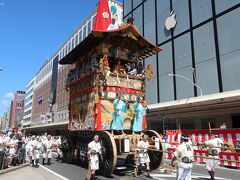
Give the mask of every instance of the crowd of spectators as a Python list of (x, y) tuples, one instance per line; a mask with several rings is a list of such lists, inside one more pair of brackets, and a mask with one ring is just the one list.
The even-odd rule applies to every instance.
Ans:
[(13, 166), (17, 166), (29, 161), (32, 166), (35, 167), (39, 167), (39, 159), (41, 155), (42, 157), (42, 163), (43, 165), (47, 164), (49, 165), (51, 164), (52, 152), (54, 150), (57, 152), (58, 156), (57, 158), (59, 159), (61, 154), (59, 147), (61, 143), (61, 138), (60, 136), (56, 136), (52, 137), (51, 135), (47, 135), (47, 133), (40, 135), (42, 136), (28, 135), (26, 136), (21, 133), (23, 132), (13, 131), (10, 130), (5, 132), (1, 131), (0, 132), (0, 170), (8, 168)]

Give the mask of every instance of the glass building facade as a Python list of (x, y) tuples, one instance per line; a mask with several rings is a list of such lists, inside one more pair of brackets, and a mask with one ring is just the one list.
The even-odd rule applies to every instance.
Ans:
[[(147, 103), (152, 104), (199, 96), (201, 95), (198, 88), (194, 86), (185, 79), (177, 77), (170, 77), (169, 74), (176, 74), (186, 77), (201, 87), (204, 95), (233, 90), (240, 89), (240, 25), (239, 21), (240, 17), (240, 0), (124, 0), (124, 22), (129, 17), (135, 18), (134, 23), (142, 34), (150, 41), (163, 49), (160, 53), (145, 60), (145, 65), (150, 64), (154, 66), (155, 73), (154, 78), (154, 83), (147, 81)], [(165, 23), (166, 19), (170, 16), (172, 10), (176, 15), (176, 26), (170, 30), (166, 30)]]

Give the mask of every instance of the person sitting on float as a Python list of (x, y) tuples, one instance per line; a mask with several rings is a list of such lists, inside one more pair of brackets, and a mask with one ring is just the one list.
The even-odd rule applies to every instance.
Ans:
[(114, 30), (119, 28), (119, 24), (117, 23), (115, 18), (112, 18), (112, 22), (111, 23), (107, 29), (108, 30)]
[(137, 69), (135, 68), (135, 64), (132, 64), (129, 72), (128, 73), (129, 75), (136, 76), (137, 74)]
[(114, 67), (114, 68), (113, 72), (119, 74), (126, 74), (126, 71), (123, 66), (122, 66), (120, 61), (118, 61), (118, 62)]
[(141, 62), (139, 62), (137, 66), (137, 76), (143, 76), (143, 66)]

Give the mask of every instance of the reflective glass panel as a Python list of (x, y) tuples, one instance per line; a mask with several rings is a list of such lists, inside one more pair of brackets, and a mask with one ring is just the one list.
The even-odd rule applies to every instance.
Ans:
[(191, 0), (192, 12), (192, 17), (193, 25), (196, 25), (211, 17), (212, 15), (212, 5), (210, 0), (193, 0), (192, 2)]
[[(199, 63), (200, 64), (196, 64), (196, 84), (202, 89), (203, 95), (215, 93), (219, 92), (218, 78), (217, 71), (216, 59), (214, 57), (214, 59)], [(199, 97), (201, 95), (200, 90), (201, 89), (197, 88), (197, 93)]]
[(132, 0), (124, 0), (124, 16), (126, 16), (132, 9)]
[[(189, 81), (193, 81), (193, 75), (191, 70), (191, 66), (184, 68), (176, 71), (176, 75), (180, 75), (182, 77), (176, 77), (176, 83), (177, 95), (177, 99), (182, 99), (192, 97), (194, 96), (194, 91), (193, 84)], [(173, 77), (168, 77), (171, 78)]]
[(215, 44), (213, 28), (213, 23), (211, 22), (198, 28), (193, 31), (194, 39), (194, 45), (195, 57), (195, 61), (196, 63), (209, 60), (214, 58), (214, 60), (216, 56), (215, 49)]
[(170, 13), (170, 1), (168, 0), (160, 0), (162, 1), (157, 1), (157, 12), (158, 28), (158, 45), (166, 40), (168, 40), (171, 36), (171, 31), (168, 31), (165, 26), (165, 22), (168, 17), (169, 17)]
[(134, 19), (134, 24), (135, 24), (141, 33), (142, 34), (143, 29), (142, 20), (143, 16), (142, 15), (142, 6), (138, 7), (133, 13), (133, 17), (135, 20)]
[(155, 44), (156, 44), (156, 35), (155, 18), (155, 0), (149, 0), (144, 3), (144, 36), (151, 42)]
[(176, 14), (176, 18), (177, 22), (176, 27), (174, 29), (174, 35), (176, 35), (190, 28), (189, 19), (189, 7), (188, 0), (173, 0), (173, 9)]
[(182, 36), (181, 36), (174, 41), (175, 46), (174, 51), (175, 49), (175, 64), (176, 70), (192, 65), (191, 45), (190, 42), (190, 34), (188, 33)]
[(223, 89), (224, 91), (231, 90), (239, 89), (240, 87), (240, 58), (239, 60), (240, 54), (240, 38), (239, 33), (240, 25), (239, 21), (240, 17), (240, 8), (237, 9), (225, 15), (218, 18), (217, 21), (218, 32), (219, 46), (220, 55), (221, 67), (222, 75)]
[(240, 0), (215, 0), (216, 13), (219, 13), (233, 6), (238, 4), (239, 2), (240, 4)]

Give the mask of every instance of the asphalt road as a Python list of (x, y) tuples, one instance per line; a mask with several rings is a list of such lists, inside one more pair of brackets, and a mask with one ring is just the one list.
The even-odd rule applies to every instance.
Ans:
[[(77, 164), (69, 164), (58, 162), (54, 159), (52, 161), (52, 165), (45, 165), (44, 168), (46, 168), (62, 177), (62, 179), (67, 180), (85, 180), (85, 177), (86, 169)], [(139, 180), (144, 180), (149, 179), (143, 176), (138, 178), (133, 177), (132, 172), (132, 170), (124, 169), (121, 163), (120, 164), (118, 162), (117, 168), (118, 168), (111, 178), (101, 177), (103, 176), (98, 176), (96, 177), (100, 180), (117, 180), (121, 178), (125, 178), (128, 180), (141, 179)], [(215, 172), (216, 176), (216, 180), (240, 180), (240, 169), (233, 169), (222, 167), (218, 167)], [(195, 164), (192, 173), (192, 179), (195, 180), (205, 180), (209, 179), (209, 176), (206, 170), (204, 165), (200, 164)], [(163, 173), (164, 169), (161, 169), (151, 174), (153, 178), (153, 179), (170, 180), (175, 180), (176, 178), (176, 172), (174, 172), (170, 174), (165, 174)], [(120, 161), (121, 162), (121, 158)]]

